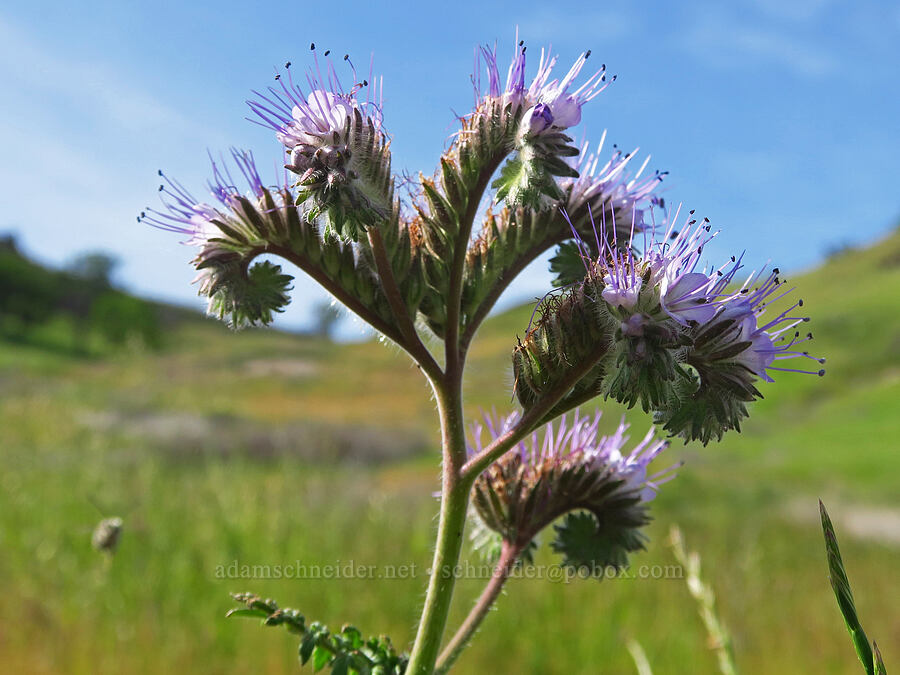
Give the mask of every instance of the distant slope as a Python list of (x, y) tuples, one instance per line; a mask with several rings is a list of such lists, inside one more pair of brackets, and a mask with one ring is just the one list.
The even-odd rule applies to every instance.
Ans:
[[(810, 353), (827, 358), (825, 378), (789, 373), (780, 374), (775, 384), (762, 384), (765, 400), (755, 403), (742, 434), (729, 433), (723, 442), (701, 456), (752, 455), (763, 460), (739, 465), (741, 471), (777, 472), (786, 476), (815, 476), (814, 484), (830, 478), (837, 484), (862, 483), (873, 496), (895, 494), (900, 465), (900, 353), (900, 230), (871, 246), (843, 252), (812, 271), (788, 280), (797, 290), (785, 301), (802, 297), (815, 339), (809, 346)], [(425, 381), (400, 351), (375, 342), (343, 344), (270, 330), (229, 331), (221, 325), (184, 310), (183, 320), (167, 327), (163, 354), (131, 356), (126, 370), (140, 378), (148, 396), (164, 406), (186, 404), (194, 413), (227, 414), (262, 422), (283, 423), (304, 420), (334, 424), (357, 423), (435, 435), (434, 405)], [(513, 410), (510, 352), (517, 336), (525, 333), (534, 306), (526, 305), (488, 319), (475, 339), (466, 376), (466, 399), (470, 416), (482, 409)], [(79, 370), (79, 377), (116, 403), (124, 364)], [(26, 351), (40, 362), (40, 346), (0, 345), (0, 365), (21, 360)], [(593, 401), (607, 412), (607, 423), (612, 425), (623, 411), (616, 403)], [(650, 422), (640, 411), (627, 414), (640, 430)], [(677, 451), (690, 459), (697, 451), (691, 447)]]

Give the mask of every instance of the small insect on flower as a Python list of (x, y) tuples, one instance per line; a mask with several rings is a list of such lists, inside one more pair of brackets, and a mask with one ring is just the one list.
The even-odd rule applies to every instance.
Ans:
[(95, 528), (92, 534), (91, 542), (94, 549), (102, 553), (113, 554), (116, 550), (120, 541), (123, 525), (122, 519), (118, 517), (104, 518)]
[[(552, 422), (545, 427), (542, 438), (537, 430), (489, 467), (476, 479), (473, 491), (474, 510), (483, 527), (492, 530), (505, 542), (519, 550), (527, 550), (539, 532), (560, 518), (567, 517), (555, 528), (557, 537), (551, 546), (564, 557), (564, 564), (576, 567), (587, 566), (598, 573), (609, 566), (618, 569), (627, 565), (627, 554), (643, 547), (644, 538), (639, 529), (650, 521), (646, 506), (655, 496), (660, 484), (674, 477), (674, 467), (650, 474), (648, 465), (668, 446), (667, 442), (654, 439), (653, 429), (629, 452), (625, 450), (628, 425), (622, 421), (611, 436), (599, 434), (600, 411), (593, 418), (582, 416), (576, 409), (570, 420), (563, 416), (556, 427)], [(502, 418), (484, 417), (484, 422), (473, 425), (469, 453), (476, 454), (481, 450), (484, 431), (492, 439), (508, 431), (519, 418), (518, 412)], [(488, 547), (492, 543), (481, 530), (479, 543)]]

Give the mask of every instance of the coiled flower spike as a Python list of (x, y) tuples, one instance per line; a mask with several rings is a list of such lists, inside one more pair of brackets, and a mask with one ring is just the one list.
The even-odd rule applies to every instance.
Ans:
[(599, 393), (632, 407), (639, 402), (645, 411), (655, 411), (655, 422), (686, 439), (706, 442), (730, 429), (739, 429), (748, 402), (763, 396), (754, 383), (759, 379), (772, 381), (771, 372), (781, 370), (822, 375), (824, 370), (811, 371), (774, 365), (782, 360), (813, 357), (796, 347), (809, 339), (793, 329), (808, 318), (792, 315), (802, 300), (764, 324), (760, 318), (768, 305), (786, 295), (776, 269), (754, 288), (760, 275), (755, 273), (742, 287), (734, 288), (734, 278), (743, 265), (739, 257), (713, 271), (699, 265), (703, 248), (715, 236), (706, 220), (698, 224), (692, 213), (677, 231), (678, 211), (664, 229), (654, 226), (631, 234), (626, 242), (616, 241), (615, 213), (611, 213), (612, 234), (608, 234), (605, 208), (599, 219), (595, 244), (603, 253), (592, 260), (587, 244), (572, 227), (575, 246), (582, 254), (584, 277), (557, 296), (547, 297), (536, 310), (539, 318), (512, 355), (518, 398), (526, 409), (565, 378), (567, 370), (596, 352), (596, 347), (609, 346), (555, 412), (560, 412)]
[(188, 236), (184, 243), (201, 249), (192, 262), (199, 272), (193, 281), (199, 286), (199, 294), (208, 297), (208, 313), (221, 318), (229, 317), (233, 326), (240, 326), (271, 322), (273, 312), (279, 312), (288, 303), (291, 277), (281, 273), (281, 268), (265, 260), (248, 269), (243, 257), (249, 252), (265, 249), (276, 236), (285, 236), (285, 232), (275, 233), (268, 227), (264, 214), (273, 213), (283, 208), (291, 198), (286, 186), (268, 188), (262, 182), (251, 153), (232, 149), (231, 154), (233, 163), (249, 189), (242, 195), (225, 160), (219, 163), (211, 158), (213, 178), (207, 184), (216, 205), (199, 201), (179, 182), (159, 172), (165, 182), (159, 189), (164, 210), (149, 209), (141, 213), (138, 220), (162, 229)]
[[(564, 416), (556, 427), (551, 423), (546, 426), (542, 437), (537, 431), (498, 460), (476, 479), (473, 489), (473, 506), (481, 525), (518, 550), (527, 551), (540, 531), (564, 516), (564, 521), (555, 528), (557, 537), (551, 546), (564, 557), (564, 564), (602, 574), (606, 567), (621, 568), (627, 564), (627, 554), (643, 547), (643, 535), (638, 530), (648, 522), (647, 503), (653, 499), (660, 484), (674, 477), (673, 467), (653, 474), (648, 473), (649, 465), (669, 444), (654, 439), (653, 429), (629, 452), (625, 452), (627, 423), (621, 422), (613, 435), (603, 437), (598, 430), (601, 412), (592, 417), (582, 416), (575, 410), (570, 421)], [(501, 418), (484, 417), (484, 422), (473, 424), (469, 451), (474, 455), (481, 450), (484, 431), (493, 439), (509, 430), (519, 419), (518, 412)], [(482, 535), (478, 538), (482, 546), (490, 545), (490, 540)]]

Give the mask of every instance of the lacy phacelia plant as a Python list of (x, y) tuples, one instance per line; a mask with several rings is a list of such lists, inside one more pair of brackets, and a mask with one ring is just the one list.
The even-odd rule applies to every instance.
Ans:
[[(605, 66), (588, 71), (590, 51), (581, 55), (567, 72), (558, 75), (555, 58), (542, 50), (535, 76), (527, 78), (526, 47), (518, 42), (504, 81), (494, 48), (476, 51), (475, 102), (432, 177), (421, 177), (409, 203), (397, 198), (378, 78), (360, 78), (345, 55), (345, 88), (327, 51), (297, 84), (288, 63), (273, 85), (248, 102), (255, 119), (275, 132), (285, 170), (272, 184), (263, 182), (250, 153), (233, 150), (230, 162), (212, 162), (211, 199), (203, 202), (169, 177), (160, 187), (164, 208), (142, 212), (139, 220), (182, 234), (199, 251), (194, 260), (200, 293), (209, 299), (209, 312), (236, 327), (266, 324), (288, 303), (291, 277), (259, 255), (277, 256), (295, 265), (386, 338), (410, 354), (432, 386), (440, 417), (443, 476), (438, 534), (424, 608), (409, 656), (395, 653), (387, 639), (363, 640), (355, 629), (334, 633), (248, 593), (236, 597), (244, 606), (236, 616), (256, 616), (302, 635), (302, 659), (337, 672), (425, 674), (449, 669), (497, 597), (511, 565), (527, 559), (538, 533), (555, 522), (553, 547), (568, 567), (619, 570), (642, 545), (647, 503), (664, 474), (650, 473), (649, 464), (666, 444), (650, 434), (631, 450), (625, 450), (624, 425), (608, 438), (598, 434), (598, 419), (578, 416), (537, 433), (557, 417), (600, 396), (648, 410), (669, 433), (705, 443), (740, 425), (760, 381), (770, 381), (782, 359), (807, 357), (793, 309), (765, 318), (766, 307), (784, 293), (777, 269), (737, 285), (740, 258), (710, 270), (700, 267), (701, 251), (711, 237), (707, 223), (669, 214), (655, 190), (665, 173), (646, 173), (648, 158), (633, 172), (636, 153), (574, 147), (568, 130), (580, 123), (583, 107), (611, 84)], [(512, 345), (515, 392), (523, 410), (489, 422), (490, 438), (466, 443), (461, 383), (468, 350), (477, 330), (509, 283), (532, 261), (555, 248), (551, 264), (557, 288), (541, 301), (522, 339)], [(492, 547), (497, 568), (478, 603), (451, 640), (443, 641), (469, 512), (480, 542)], [(425, 346), (425, 332), (444, 342), (440, 353)], [(495, 189), (489, 207), (481, 208), (489, 185)]]

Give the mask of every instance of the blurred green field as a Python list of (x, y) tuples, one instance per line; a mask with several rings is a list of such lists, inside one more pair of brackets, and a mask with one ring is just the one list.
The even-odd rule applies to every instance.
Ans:
[[(225, 617), (231, 591), (255, 590), (333, 626), (350, 621), (367, 633), (387, 633), (401, 646), (411, 640), (423, 592), (437, 510), (438, 474), (434, 407), (423, 379), (402, 354), (374, 342), (347, 346), (270, 331), (233, 332), (198, 318), (173, 325), (160, 352), (127, 350), (85, 357), (35, 344), (0, 342), (0, 555), (0, 671), (30, 673), (297, 672), (296, 641), (284, 632)], [(840, 254), (812, 273), (791, 280), (813, 320), (812, 352), (828, 357), (826, 378), (783, 373), (764, 393), (742, 435), (730, 434), (719, 446), (673, 445), (664, 462), (686, 461), (677, 479), (664, 487), (653, 507), (649, 549), (633, 565), (673, 565), (664, 537), (672, 524), (680, 524), (690, 548), (701, 552), (705, 576), (717, 592), (722, 617), (733, 634), (737, 665), (743, 673), (861, 673), (827, 581), (816, 499), (822, 496), (833, 515), (864, 627), (879, 643), (889, 668), (900, 660), (900, 231), (873, 247)], [(641, 642), (656, 673), (715, 673), (715, 659), (683, 580), (548, 581), (516, 579), (458, 665), (461, 673), (634, 673), (624, 642), (631, 637)], [(528, 324), (529, 307), (495, 317), (486, 324), (470, 358), (467, 385), (470, 413), (485, 405), (510, 409), (509, 350)], [(221, 579), (217, 566), (247, 565), (412, 565), (419, 572), (411, 579)], [(103, 515), (125, 519), (121, 548), (110, 562), (90, 548), (90, 530)], [(458, 586), (452, 623), (462, 619), (481, 584), (467, 578)], [(610, 426), (622, 412), (603, 404)], [(641, 436), (648, 420), (631, 415)]]

